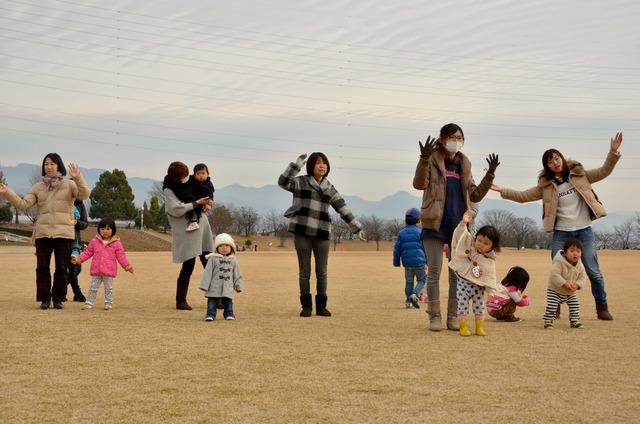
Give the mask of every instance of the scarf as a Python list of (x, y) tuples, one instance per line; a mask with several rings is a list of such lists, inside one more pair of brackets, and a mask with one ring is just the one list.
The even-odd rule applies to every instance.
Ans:
[(165, 176), (163, 182), (163, 190), (167, 188), (171, 190), (181, 202), (185, 203), (189, 203), (197, 200), (191, 191), (188, 183), (184, 183), (177, 181), (172, 180), (167, 176)]
[(51, 191), (60, 185), (63, 180), (63, 177), (61, 173), (57, 172), (52, 176), (50, 177), (46, 175), (42, 177), (42, 181), (46, 187), (47, 191)]

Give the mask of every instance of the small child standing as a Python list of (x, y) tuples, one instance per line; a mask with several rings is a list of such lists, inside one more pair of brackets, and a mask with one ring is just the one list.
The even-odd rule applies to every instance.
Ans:
[[(417, 225), (421, 211), (415, 208), (411, 208), (405, 212), (405, 223), (408, 225), (398, 233), (393, 252), (393, 265), (398, 268), (402, 262), (405, 269), (405, 307), (419, 309), (419, 298), (421, 291), (426, 283), (426, 276), (425, 267), (427, 260), (426, 255), (421, 237), (421, 230)], [(414, 288), (414, 277), (417, 283)]]
[(552, 329), (560, 304), (567, 302), (569, 309), (570, 328), (580, 329), (584, 328), (580, 321), (580, 306), (576, 291), (580, 289), (585, 284), (587, 277), (584, 266), (581, 261), (582, 248), (582, 244), (578, 239), (570, 238), (565, 241), (562, 251), (557, 252), (553, 260), (552, 267), (547, 290), (547, 301), (546, 310), (543, 318), (545, 329)]
[(526, 288), (530, 278), (528, 273), (523, 267), (515, 266), (510, 269), (498, 286), (498, 291), (494, 294), (489, 296), (486, 303), (488, 314), (498, 320), (508, 322), (516, 322), (521, 320), (513, 314), (515, 314), (516, 306), (523, 307), (530, 305), (529, 298), (522, 294)]
[(473, 218), (472, 212), (469, 210), (464, 213), (462, 220), (456, 228), (452, 237), (452, 252), (449, 267), (455, 271), (457, 276), (457, 292), (459, 331), (461, 336), (471, 336), (467, 321), (469, 302), (473, 299), (473, 308), (475, 316), (475, 334), (479, 336), (485, 336), (484, 325), (484, 292), (486, 287), (490, 290), (492, 295), (497, 289), (495, 263), (495, 253), (500, 251), (500, 236), (496, 228), (487, 225), (480, 228), (473, 239), (467, 227)]
[(82, 309), (92, 309), (97, 295), (98, 290), (101, 284), (104, 284), (105, 296), (105, 303), (104, 310), (111, 310), (113, 305), (112, 283), (117, 274), (117, 266), (118, 262), (127, 272), (133, 273), (133, 268), (128, 260), (123, 246), (116, 234), (116, 228), (114, 220), (110, 218), (103, 218), (98, 225), (98, 234), (91, 241), (83, 252), (78, 256), (72, 256), (71, 260), (73, 264), (79, 265), (92, 257), (93, 257), (90, 269), (91, 280), (91, 284), (86, 302)]
[[(213, 200), (215, 189), (211, 181), (208, 168), (206, 164), (200, 163), (194, 166), (194, 173), (189, 178), (188, 183), (193, 199), (190, 201), (206, 198)], [(203, 205), (197, 205), (193, 210), (189, 211), (185, 214), (189, 222), (186, 231), (188, 232), (197, 230), (200, 227), (198, 223), (203, 213)]]
[[(82, 200), (75, 199), (74, 204), (73, 212), (74, 216), (74, 238), (71, 247), (70, 257), (79, 256), (83, 250), (81, 239), (81, 230), (88, 228), (88, 217)], [(81, 266), (71, 263), (68, 269), (68, 283), (72, 288), (74, 294), (73, 299), (74, 302), (86, 302), (86, 298), (82, 292), (78, 282), (78, 276), (81, 272)]]
[(208, 261), (203, 274), (201, 278), (200, 289), (204, 291), (207, 298), (207, 311), (205, 321), (213, 321), (216, 317), (218, 303), (221, 302), (224, 310), (223, 315), (226, 320), (235, 320), (235, 315), (233, 309), (233, 299), (234, 291), (240, 293), (243, 288), (243, 279), (235, 255), (236, 247), (233, 239), (229, 234), (221, 233), (216, 236), (214, 242), (215, 253), (207, 255)]

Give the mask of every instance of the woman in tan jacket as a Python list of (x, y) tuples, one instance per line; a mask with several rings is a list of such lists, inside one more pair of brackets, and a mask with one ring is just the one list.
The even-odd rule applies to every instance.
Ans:
[(623, 135), (620, 131), (610, 140), (610, 150), (602, 167), (586, 171), (578, 161), (567, 161), (557, 149), (546, 150), (542, 157), (543, 170), (539, 174), (537, 185), (524, 191), (518, 191), (493, 185), (491, 189), (502, 193), (500, 197), (522, 203), (543, 200), (543, 227), (546, 232), (553, 232), (551, 255), (555, 257), (556, 253), (561, 250), (565, 241), (570, 238), (577, 238), (583, 245), (581, 258), (591, 283), (591, 288), (595, 301), (598, 320), (613, 320), (612, 316), (608, 310), (604, 279), (599, 267), (595, 240), (591, 227), (592, 220), (605, 216), (607, 213), (598, 197), (592, 189), (591, 184), (599, 181), (610, 175), (620, 157), (619, 148), (623, 140)]
[[(453, 233), (466, 210), (474, 209), (472, 203), (480, 201), (487, 193), (493, 180), (495, 171), (499, 163), (497, 155), (490, 155), (487, 159), (489, 169), (477, 187), (471, 173), (471, 161), (460, 150), (464, 144), (464, 133), (458, 125), (452, 123), (443, 126), (438, 139), (428, 137), (424, 145), (419, 143), (421, 153), (413, 181), (414, 189), (423, 190), (421, 213), (422, 238), (427, 256), (428, 269), (427, 278), (427, 286), (429, 325), (430, 331), (440, 331), (442, 327), (440, 307), (439, 282), (443, 259), (443, 247), (451, 244)], [(457, 279), (454, 271), (449, 268), (449, 288), (447, 318), (447, 329), (458, 331), (456, 291)]]
[[(75, 236), (73, 207), (75, 199), (85, 200), (89, 197), (90, 191), (79, 171), (77, 165), (70, 164), (69, 169), (72, 180), (64, 179), (66, 172), (62, 159), (57, 153), (49, 153), (44, 158), (42, 164), (42, 181), (34, 184), (27, 195), (23, 199), (5, 185), (0, 183), (0, 192), (16, 209), (25, 210), (36, 204), (38, 213), (34, 229), (34, 233), (37, 261), (36, 278), (37, 294), (36, 298), (41, 304), (40, 309), (48, 309), (52, 299), (54, 308), (62, 309), (66, 292), (69, 254), (71, 245)], [(53, 280), (53, 288), (51, 283), (50, 262), (52, 253), (55, 253), (55, 270)]]

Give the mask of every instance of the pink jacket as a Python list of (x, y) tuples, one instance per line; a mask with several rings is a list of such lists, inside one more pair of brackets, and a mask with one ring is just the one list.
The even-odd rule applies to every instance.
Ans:
[(114, 237), (105, 245), (99, 235), (96, 235), (91, 241), (79, 257), (80, 261), (84, 262), (89, 258), (93, 257), (89, 273), (93, 276), (102, 276), (115, 277), (117, 274), (117, 262), (124, 268), (129, 267), (129, 262), (126, 256), (124, 248), (118, 237)]

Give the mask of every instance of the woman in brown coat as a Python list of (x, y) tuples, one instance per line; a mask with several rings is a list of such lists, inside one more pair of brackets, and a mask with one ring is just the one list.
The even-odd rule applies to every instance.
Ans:
[[(48, 309), (52, 299), (54, 308), (62, 309), (66, 293), (69, 255), (72, 242), (75, 236), (73, 207), (75, 199), (84, 200), (89, 197), (90, 191), (79, 171), (78, 165), (72, 164), (68, 165), (72, 179), (64, 179), (66, 172), (62, 159), (57, 153), (49, 153), (44, 158), (42, 164), (42, 181), (34, 184), (27, 195), (23, 199), (7, 186), (0, 183), (0, 191), (13, 206), (21, 210), (26, 210), (36, 204), (38, 211), (38, 215), (34, 228), (34, 235), (37, 259), (36, 278), (37, 294), (36, 298), (40, 303), (40, 309)], [(52, 252), (55, 256), (55, 270), (53, 278), (53, 288), (51, 282), (50, 263)]]
[[(452, 123), (443, 126), (438, 139), (428, 137), (424, 144), (419, 143), (421, 153), (413, 181), (414, 189), (423, 190), (421, 213), (422, 238), (429, 266), (427, 276), (428, 315), (430, 320), (429, 327), (431, 331), (440, 331), (442, 327), (440, 307), (439, 282), (443, 259), (443, 246), (450, 246), (453, 233), (465, 212), (472, 209), (472, 204), (480, 201), (487, 193), (492, 183), (495, 171), (499, 163), (497, 155), (491, 154), (487, 159), (489, 169), (477, 187), (471, 173), (471, 162), (460, 150), (464, 144), (464, 133), (458, 125)], [(447, 315), (447, 329), (458, 331), (456, 291), (457, 279), (454, 271), (449, 268), (449, 289)]]
[(543, 200), (543, 227), (546, 232), (553, 232), (551, 257), (554, 257), (568, 238), (575, 238), (582, 242), (583, 246), (581, 258), (590, 280), (592, 292), (595, 300), (598, 320), (613, 320), (612, 316), (608, 310), (604, 279), (599, 267), (595, 239), (591, 227), (592, 220), (605, 216), (607, 212), (590, 185), (610, 175), (620, 157), (619, 148), (623, 140), (623, 134), (619, 132), (610, 140), (610, 150), (602, 167), (586, 171), (578, 161), (567, 161), (557, 149), (546, 150), (542, 157), (543, 170), (539, 174), (537, 185), (527, 190), (518, 191), (493, 185), (492, 189), (501, 193), (502, 198), (522, 203)]

